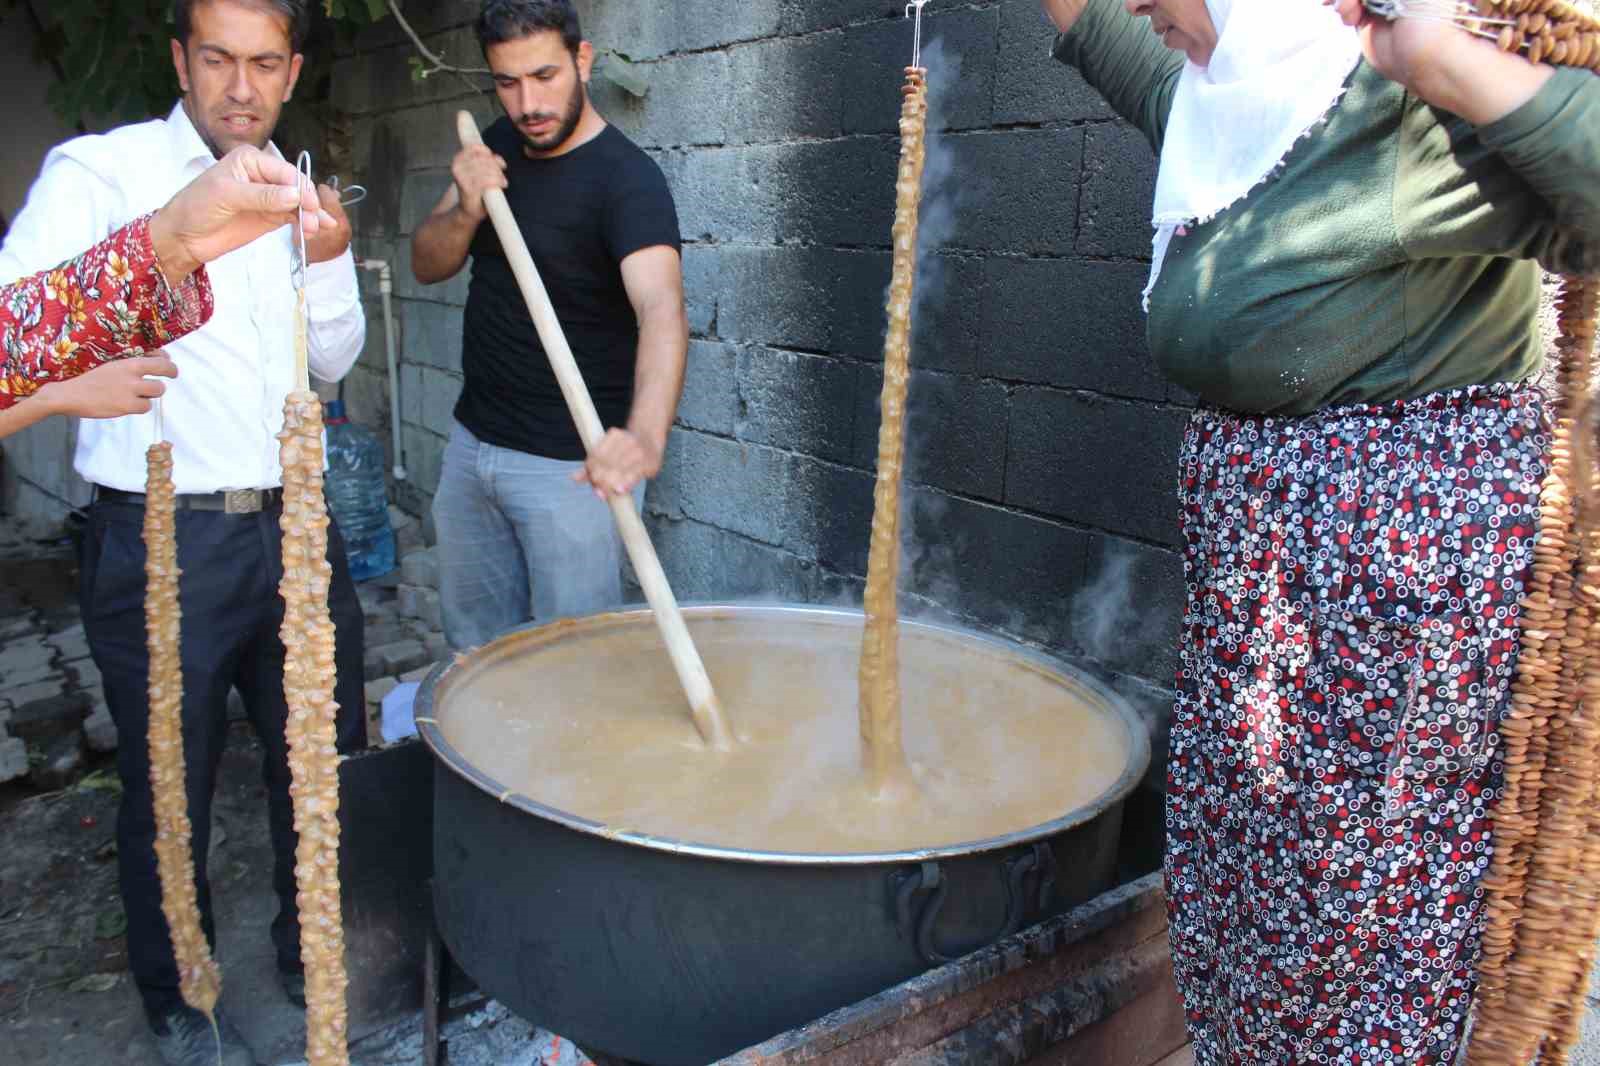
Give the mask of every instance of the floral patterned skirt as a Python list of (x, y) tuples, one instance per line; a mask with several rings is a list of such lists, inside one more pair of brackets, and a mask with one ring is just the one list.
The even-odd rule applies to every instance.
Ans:
[(1300, 418), (1245, 417), (1202, 409), (1190, 421), (1181, 456), (1187, 600), (1168, 780), (1166, 870), (1173, 956), (1199, 1065), (1452, 1063), (1468, 1018), (1482, 913), (1482, 881), (1491, 856), (1491, 815), (1501, 777), (1497, 728), (1516, 668), (1520, 601), (1529, 571), (1548, 441), (1536, 390), (1497, 384), (1391, 404), (1339, 408)]

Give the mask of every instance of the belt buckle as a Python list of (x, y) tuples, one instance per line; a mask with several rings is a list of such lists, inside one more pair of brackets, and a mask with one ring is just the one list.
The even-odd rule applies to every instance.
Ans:
[(237, 489), (224, 492), (224, 513), (229, 514), (240, 514), (259, 513), (262, 509), (262, 492), (258, 489)]

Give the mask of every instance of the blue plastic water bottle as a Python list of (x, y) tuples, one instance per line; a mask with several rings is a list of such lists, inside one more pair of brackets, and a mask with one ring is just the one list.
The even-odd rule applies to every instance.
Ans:
[(344, 538), (350, 570), (355, 581), (365, 581), (390, 572), (396, 565), (396, 541), (389, 521), (385, 477), (385, 456), (383, 446), (375, 434), (348, 420), (342, 401), (327, 402), (326, 417), (328, 469), (324, 479), (329, 508)]

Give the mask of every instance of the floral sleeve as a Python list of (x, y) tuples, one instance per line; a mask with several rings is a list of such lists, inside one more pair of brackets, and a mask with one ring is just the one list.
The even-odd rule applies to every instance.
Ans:
[(110, 360), (147, 353), (194, 331), (211, 318), (213, 295), (203, 267), (173, 287), (159, 270), (151, 241), (148, 215), (127, 224), (79, 256), (55, 268), (0, 287), (0, 410), (11, 406), (50, 382), (72, 378)]

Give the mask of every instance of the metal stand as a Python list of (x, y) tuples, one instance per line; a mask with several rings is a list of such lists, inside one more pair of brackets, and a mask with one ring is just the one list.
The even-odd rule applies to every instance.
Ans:
[[(480, 1008), (489, 1000), (481, 992), (452, 1007), (451, 995), (453, 961), (442, 940), (436, 923), (430, 921), (424, 950), (422, 981), (422, 1066), (444, 1066), (448, 1061), (448, 1047), (441, 1035), (444, 1024)], [(428, 896), (432, 897), (432, 881), (427, 888)]]

